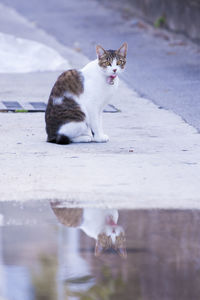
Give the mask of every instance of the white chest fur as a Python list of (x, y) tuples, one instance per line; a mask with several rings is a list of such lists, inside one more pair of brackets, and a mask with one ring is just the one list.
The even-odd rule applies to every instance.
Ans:
[(97, 239), (99, 233), (101, 233), (103, 229), (104, 229), (106, 225), (106, 221), (108, 216), (112, 216), (114, 222), (117, 223), (118, 219), (118, 211), (115, 209), (105, 209), (85, 208), (83, 214), (83, 222), (80, 228), (89, 236), (95, 239)]
[(108, 136), (103, 133), (102, 120), (102, 111), (106, 104), (108, 104), (114, 96), (118, 85), (118, 77), (116, 77), (113, 85), (110, 85), (107, 80), (107, 76), (105, 72), (100, 68), (98, 64), (98, 60), (94, 60), (85, 66), (81, 71), (83, 75), (84, 81), (84, 92), (80, 96), (78, 100), (77, 100), (82, 109), (86, 116), (86, 123), (93, 133), (94, 141), (99, 142), (105, 142), (109, 140)]
[(115, 79), (115, 83), (112, 85), (108, 84), (106, 76), (102, 70), (103, 69), (98, 66), (98, 60), (94, 60), (88, 64), (81, 70), (84, 77), (84, 93), (80, 96), (80, 100), (79, 101), (80, 105), (84, 107), (88, 112), (92, 110), (98, 110), (100, 113), (104, 107), (111, 99), (113, 97), (118, 85), (118, 78)]

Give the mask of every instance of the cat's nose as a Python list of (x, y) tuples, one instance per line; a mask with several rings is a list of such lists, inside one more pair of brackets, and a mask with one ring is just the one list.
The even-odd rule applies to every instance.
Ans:
[(116, 73), (117, 69), (113, 69), (113, 72)]

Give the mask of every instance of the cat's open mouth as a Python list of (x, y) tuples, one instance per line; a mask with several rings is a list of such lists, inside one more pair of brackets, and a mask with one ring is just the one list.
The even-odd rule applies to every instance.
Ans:
[(114, 81), (117, 76), (118, 75), (109, 75), (111, 76), (107, 77), (107, 80), (108, 84), (113, 85), (114, 83)]

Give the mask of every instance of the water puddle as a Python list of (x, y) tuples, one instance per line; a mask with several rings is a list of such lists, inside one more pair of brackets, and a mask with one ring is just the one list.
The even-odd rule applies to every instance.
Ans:
[(58, 202), (51, 203), (31, 202), (22, 204), (14, 202), (0, 203), (0, 300), (7, 300), (96, 300), (122, 299), (127, 300), (195, 300), (200, 299), (200, 211), (146, 210), (129, 210), (78, 208), (67, 208), (64, 202)]

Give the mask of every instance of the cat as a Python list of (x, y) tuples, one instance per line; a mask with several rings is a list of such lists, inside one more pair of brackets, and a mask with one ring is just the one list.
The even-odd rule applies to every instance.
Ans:
[(52, 208), (59, 221), (66, 226), (71, 227), (75, 227), (79, 228), (83, 231), (90, 237), (96, 239), (95, 252), (95, 256), (99, 256), (104, 251), (110, 249), (114, 249), (121, 257), (125, 258), (127, 257), (126, 248), (126, 242), (125, 233), (123, 227), (117, 224), (118, 222), (119, 214), (116, 209), (106, 209), (84, 208), (85, 209), (77, 208), (67, 208), (62, 206), (64, 205), (60, 202), (52, 202), (51, 205)]
[(118, 85), (118, 75), (122, 72), (126, 65), (127, 47), (127, 43), (125, 43), (117, 50), (105, 50), (102, 46), (98, 45), (96, 47), (97, 59), (88, 63), (81, 71), (73, 69), (66, 71), (59, 76), (51, 91), (46, 110), (45, 115), (47, 137), (47, 141), (49, 142), (61, 144), (68, 144), (74, 142), (107, 142), (110, 138), (103, 132), (102, 121), (102, 111), (111, 98)]

